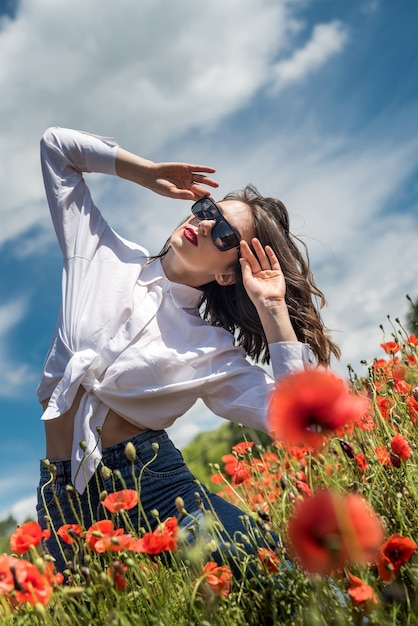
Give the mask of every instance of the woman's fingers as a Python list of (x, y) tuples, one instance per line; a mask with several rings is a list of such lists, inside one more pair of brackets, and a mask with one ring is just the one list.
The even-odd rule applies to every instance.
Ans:
[(217, 188), (219, 186), (218, 182), (214, 179), (209, 177), (206, 175), (199, 174), (195, 172), (191, 172), (192, 180), (192, 184), (197, 185), (205, 185), (213, 188)]
[(252, 242), (254, 252), (252, 251), (247, 242), (243, 241), (241, 243), (241, 252), (242, 256), (248, 263), (253, 274), (264, 270), (277, 269), (281, 269), (277, 258), (273, 250), (270, 246), (263, 247), (259, 240), (253, 237)]

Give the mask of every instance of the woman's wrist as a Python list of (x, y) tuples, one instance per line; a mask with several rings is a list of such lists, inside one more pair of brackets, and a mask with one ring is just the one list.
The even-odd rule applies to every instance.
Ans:
[(125, 179), (145, 187), (149, 187), (149, 174), (155, 165), (153, 161), (148, 160), (138, 156), (121, 148), (118, 148), (116, 156), (116, 172), (118, 176)]
[(291, 321), (286, 303), (282, 301), (267, 306), (263, 306), (261, 309), (257, 309), (263, 328), (268, 343), (285, 342), (297, 342), (298, 340)]

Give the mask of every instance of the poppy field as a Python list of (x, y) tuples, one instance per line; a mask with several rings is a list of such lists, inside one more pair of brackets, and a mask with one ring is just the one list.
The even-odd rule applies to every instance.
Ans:
[[(178, 523), (187, 515), (180, 497), (176, 502), (178, 516), (158, 521), (156, 529), (131, 527), (128, 510), (140, 506), (140, 489), (103, 493), (100, 501), (107, 516), (86, 528), (81, 522), (44, 530), (33, 520), (20, 525), (10, 536), (10, 551), (0, 557), (0, 624), (21, 625), (108, 625), (209, 626), (281, 624), (300, 625), (418, 625), (418, 472), (416, 460), (418, 445), (418, 337), (405, 331), (400, 324), (381, 345), (364, 378), (350, 369), (348, 381), (322, 368), (296, 373), (278, 382), (267, 415), (275, 437), (267, 447), (249, 439), (244, 428), (242, 440), (212, 466), (212, 489), (242, 510), (248, 533), (222, 543), (222, 562), (214, 558), (219, 539), (219, 522), (203, 501), (204, 531), (190, 520), (194, 532), (193, 543)], [(67, 565), (65, 572), (57, 572), (45, 544), (52, 532), (62, 539)], [(136, 451), (126, 447), (128, 460)]]

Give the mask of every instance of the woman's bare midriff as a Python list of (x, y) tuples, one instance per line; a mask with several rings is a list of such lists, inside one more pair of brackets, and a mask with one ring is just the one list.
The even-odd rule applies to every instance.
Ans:
[[(67, 412), (60, 417), (50, 420), (45, 421), (46, 445), (46, 458), (52, 461), (66, 460), (71, 458), (74, 422), (74, 418), (82, 396), (85, 392), (83, 388), (80, 388), (72, 406)], [(102, 449), (131, 438), (140, 433), (146, 431), (135, 426), (113, 411), (109, 410), (101, 432)], [(48, 403), (48, 399), (42, 403), (45, 410)]]

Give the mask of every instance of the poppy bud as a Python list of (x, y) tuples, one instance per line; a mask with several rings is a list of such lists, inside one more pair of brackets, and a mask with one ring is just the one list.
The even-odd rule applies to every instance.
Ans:
[(132, 442), (129, 441), (126, 445), (125, 450), (125, 454), (127, 458), (130, 462), (134, 462), (136, 458), (136, 451), (135, 447)]
[(401, 459), (396, 455), (392, 453), (390, 453), (390, 460), (393, 466), (397, 468), (400, 468), (402, 464), (401, 461)]
[(101, 474), (104, 480), (105, 479), (109, 479), (112, 474), (112, 470), (106, 466), (103, 465), (101, 468)]
[(353, 447), (347, 442), (343, 440), (339, 440), (340, 445), (343, 451), (348, 458), (353, 459), (355, 458), (355, 455)]
[(183, 498), (179, 497), (177, 497), (175, 501), (175, 505), (178, 512), (182, 514), (184, 514), (184, 502)]

